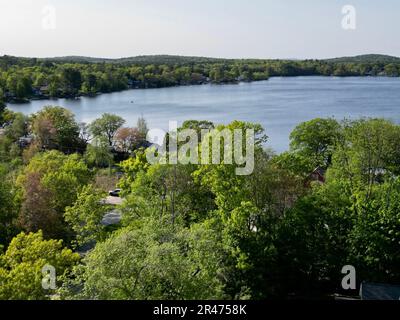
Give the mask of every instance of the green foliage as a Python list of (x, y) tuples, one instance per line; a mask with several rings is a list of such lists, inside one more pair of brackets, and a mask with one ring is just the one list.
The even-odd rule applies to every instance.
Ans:
[[(211, 164), (199, 166), (193, 175), (202, 185), (207, 185), (215, 195), (215, 203), (223, 210), (229, 211), (238, 206), (248, 197), (249, 190), (245, 188), (246, 178), (245, 176), (236, 175), (236, 164), (225, 164), (224, 161), (225, 156), (224, 152), (232, 152), (233, 148), (233, 141), (230, 146), (228, 142), (221, 139), (221, 160), (221, 164)], [(211, 132), (199, 147), (200, 154), (205, 151), (202, 149), (206, 146), (203, 144), (209, 142), (211, 151), (212, 145), (213, 137), (218, 137), (218, 133), (226, 129), (233, 135), (233, 130), (242, 130), (243, 133), (248, 129), (253, 129), (255, 134), (255, 143), (256, 153), (261, 152), (261, 146), (267, 139), (265, 135), (263, 135), (263, 130), (260, 125), (236, 121), (226, 126), (221, 125), (216, 128), (217, 130)], [(222, 148), (223, 144), (228, 146), (225, 150)], [(242, 137), (246, 137), (244, 133)], [(218, 149), (219, 145), (216, 146)]]
[(144, 117), (139, 117), (137, 123), (137, 129), (139, 134), (139, 138), (144, 141), (146, 140), (147, 134), (149, 130), (148, 127), (147, 123)]
[(383, 179), (400, 173), (400, 127), (386, 120), (380, 119), (364, 119), (343, 124), (345, 128), (345, 139), (341, 144), (334, 156), (334, 162), (332, 168), (332, 174), (345, 180), (349, 180), (355, 189), (357, 186), (369, 188)]
[(0, 126), (2, 126), (4, 121), (4, 114), (3, 116), (6, 106), (4, 100), (4, 94), (3, 89), (0, 88)]
[(188, 120), (186, 121), (184, 121), (182, 125), (179, 129), (180, 130), (188, 129), (195, 130), (198, 136), (198, 137), (202, 137), (202, 130), (211, 130), (215, 127), (213, 123), (209, 121)]
[(56, 149), (67, 153), (69, 152), (80, 151), (82, 144), (79, 138), (79, 127), (74, 118), (74, 115), (67, 109), (60, 107), (46, 106), (39, 112), (32, 117), (32, 131), (42, 148), (47, 150), (52, 149)]
[(9, 138), (14, 142), (18, 141), (18, 139), (27, 135), (28, 131), (28, 117), (24, 115), (21, 113), (14, 113), (10, 122), (8, 126), (6, 126), (6, 130), (5, 135)]
[(292, 292), (301, 296), (312, 295), (321, 295), (327, 287), (331, 290), (340, 289), (341, 277), (340, 268), (347, 264), (355, 263), (348, 258), (349, 253), (348, 236), (352, 228), (352, 217), (350, 196), (343, 192), (343, 186), (339, 183), (333, 182), (320, 187), (315, 187), (311, 194), (300, 199), (293, 208), (287, 211), (278, 225), (277, 236), (275, 242), (278, 252), (277, 257), (280, 268), (277, 277), (281, 282), (280, 287), (281, 292)]
[(54, 294), (54, 290), (45, 290), (41, 287), (43, 278), (42, 269), (46, 264), (55, 267), (57, 279), (69, 271), (69, 269), (79, 261), (79, 255), (73, 252), (69, 249), (63, 248), (62, 241), (50, 240), (44, 240), (41, 232), (26, 234), (22, 233), (14, 238), (11, 242), (6, 252), (0, 256), (0, 299), (15, 300), (42, 300), (49, 299), (51, 294)]
[(293, 131), (290, 136), (291, 143), (290, 144), (291, 150), (301, 155), (306, 158), (308, 158), (314, 167), (320, 166), (326, 168), (330, 165), (331, 161), (332, 153), (338, 140), (339, 140), (341, 135), (339, 123), (333, 119), (322, 119), (318, 118), (298, 125)]
[(22, 99), (30, 96), (32, 92), (32, 86), (31, 79), (24, 71), (20, 72), (16, 72), (11, 74), (7, 77), (6, 84), (8, 91), (15, 96), (16, 99)]
[(60, 80), (60, 81), (63, 85), (66, 94), (76, 94), (81, 89), (82, 83), (82, 76), (80, 71), (75, 68), (71, 67), (65, 67), (61, 69)]
[(138, 173), (147, 170), (151, 165), (147, 162), (145, 150), (141, 149), (142, 150), (137, 150), (133, 156), (119, 164), (124, 173), (124, 177), (120, 180), (119, 185), (123, 190), (130, 190), (131, 186), (135, 180)]
[(39, 59), (19, 58), (7, 56), (0, 57), (0, 87), (10, 101), (19, 101), (36, 97), (74, 97), (80, 95), (92, 95), (122, 90), (129, 88), (156, 88), (183, 85), (194, 85), (206, 83), (237, 83), (241, 81), (254, 81), (267, 80), (273, 76), (306, 76), (311, 75), (334, 76), (400, 76), (400, 63), (398, 58), (378, 55), (367, 55), (358, 57), (326, 60), (306, 60), (302, 61), (284, 60), (242, 60), (170, 56), (145, 56), (115, 60), (78, 57), (69, 57), (54, 59)]
[(74, 205), (66, 208), (64, 215), (65, 220), (74, 232), (76, 236), (75, 244), (79, 247), (99, 241), (103, 239), (105, 234), (105, 229), (101, 222), (105, 214), (109, 211), (109, 207), (102, 202), (104, 194), (98, 190), (95, 189), (90, 185), (84, 187), (79, 193)]
[(150, 219), (144, 219), (136, 224), (121, 230), (103, 243), (97, 245), (95, 249), (84, 259), (85, 271), (82, 277), (84, 281), (84, 287), (81, 297), (95, 299), (198, 299), (222, 298), (221, 267), (221, 257), (218, 242), (213, 232), (203, 225), (194, 225), (189, 229), (171, 225), (166, 220)]
[(7, 176), (6, 171), (6, 167), (0, 164), (0, 180), (2, 181), (0, 185), (0, 245), (4, 245), (8, 244), (11, 239), (14, 235), (16, 231), (16, 227), (13, 223), (17, 215), (17, 205), (15, 199), (15, 195), (13, 190), (13, 186), (10, 180)]
[(125, 123), (124, 119), (116, 115), (105, 113), (101, 118), (97, 119), (91, 123), (90, 128), (91, 132), (95, 138), (106, 138), (110, 146), (112, 146), (114, 137), (120, 127)]
[(102, 137), (103, 138), (98, 139), (93, 143), (88, 145), (85, 153), (84, 158), (87, 164), (91, 167), (103, 168), (108, 167), (112, 165), (114, 160), (113, 155), (110, 150), (110, 147), (107, 139)]
[(400, 279), (400, 255), (398, 250), (400, 243), (400, 179), (397, 177), (379, 185), (375, 186), (369, 194), (366, 192), (361, 192), (355, 195), (356, 199), (355, 208), (354, 227), (350, 235), (350, 240), (351, 256), (356, 263), (359, 276), (369, 281), (382, 282), (390, 282), (397, 283)]
[[(209, 216), (210, 211), (215, 208), (213, 197), (208, 188), (204, 188), (194, 181), (192, 174), (195, 168), (193, 166), (177, 165), (155, 165), (138, 168), (134, 168), (138, 163), (134, 163), (128, 170), (134, 170), (139, 169), (139, 171), (128, 173), (120, 185), (124, 188), (123, 194), (127, 196), (126, 202), (123, 206), (123, 220), (126, 224), (138, 217), (148, 216), (169, 218), (172, 223), (182, 223), (189, 226), (192, 222), (202, 221)], [(134, 179), (129, 175), (134, 173)], [(130, 179), (134, 182), (129, 184)]]
[[(339, 290), (340, 278), (338, 271), (343, 266), (348, 264), (355, 265), (359, 279), (370, 281), (395, 283), (399, 281), (399, 257), (396, 251), (399, 243), (398, 222), (398, 199), (399, 195), (398, 178), (399, 126), (383, 119), (364, 119), (355, 121), (345, 121), (341, 123), (341, 135), (332, 149), (332, 163), (328, 168), (326, 183), (322, 186), (315, 185), (310, 195), (303, 197), (285, 215), (279, 226), (278, 240), (277, 244), (279, 261), (282, 266), (283, 292), (290, 290), (302, 295), (319, 295), (323, 292)], [(302, 150), (292, 152), (301, 154)]]
[[(333, 119), (316, 119), (299, 125), (292, 133), (290, 150), (279, 155), (263, 148), (266, 138), (260, 125), (238, 121), (216, 126), (207, 121), (186, 121), (179, 130), (192, 129), (199, 133), (203, 129), (217, 128), (204, 138), (196, 151), (200, 157), (212, 143), (223, 131), (253, 129), (255, 133), (254, 167), (250, 175), (237, 175), (237, 165), (224, 162), (234, 145), (226, 138), (217, 141), (223, 162), (219, 164), (188, 165), (148, 164), (145, 149), (136, 150), (131, 157), (111, 168), (115, 134), (124, 122), (120, 117), (106, 114), (91, 125), (95, 139), (82, 158), (77, 154), (67, 155), (58, 151), (36, 152), (24, 166), (20, 160), (0, 165), (0, 241), (8, 250), (0, 259), (0, 299), (44, 299), (55, 292), (43, 292), (40, 287), (41, 267), (46, 263), (62, 264), (58, 280), (61, 286), (57, 293), (64, 299), (260, 299), (296, 297), (324, 297), (340, 291), (342, 266), (350, 264), (356, 267), (358, 280), (395, 283), (400, 281), (400, 216), (400, 126), (384, 119), (366, 119), (338, 122)], [(0, 140), (0, 154), (20, 156), (21, 150), (16, 149), (16, 141), (29, 130), (26, 117), (9, 112), (4, 133)], [(122, 213), (122, 223), (111, 229), (101, 226), (101, 219), (110, 208), (103, 203), (104, 192), (116, 185), (119, 177), (118, 187), (122, 189), (123, 204), (116, 208)], [(53, 143), (59, 132), (72, 137), (73, 119), (60, 108), (49, 109), (40, 114), (46, 120), (56, 118), (57, 130), (50, 132)], [(249, 79), (263, 71), (237, 64), (231, 70), (220, 61), (210, 72), (216, 77), (234, 78), (245, 73)], [(165, 65), (133, 67), (129, 71), (139, 77), (142, 69), (147, 74), (157, 73), (159, 67), (165, 75), (173, 73), (182, 81), (189, 81), (186, 73), (192, 70)], [(81, 264), (76, 265), (77, 256), (63, 250), (60, 242), (46, 239), (65, 239), (78, 250), (90, 248)], [(299, 72), (298, 66), (285, 62), (276, 66), (284, 75)], [(82, 78), (89, 91), (94, 90), (95, 80), (82, 72)], [(19, 227), (28, 232), (41, 230), (39, 234), (20, 235), (9, 244)], [(145, 134), (147, 127), (142, 118), (135, 133)], [(108, 169), (96, 170), (100, 166), (110, 166), (109, 176), (101, 181)], [(329, 71), (348, 72), (344, 63), (341, 68)], [(313, 72), (313, 61), (306, 65), (308, 72)], [(71, 122), (64, 127), (59, 121), (64, 118)], [(315, 176), (317, 166), (322, 167), (319, 177)], [(111, 172), (123, 170), (122, 177)], [(102, 186), (102, 192), (91, 185)], [(39, 76), (34, 83), (44, 80)]]
[(68, 156), (56, 151), (37, 154), (24, 169), (17, 179), (17, 185), (20, 190), (20, 197), (22, 201), (22, 205), (19, 220), (24, 230), (36, 232), (41, 229), (46, 237), (67, 237), (68, 233), (62, 216), (66, 207), (72, 205), (77, 198), (78, 191), (91, 180), (92, 174), (81, 159), (79, 155), (75, 154)]
[(281, 168), (290, 172), (294, 175), (300, 177), (306, 178), (315, 168), (315, 163), (310, 158), (305, 156), (301, 153), (297, 152), (284, 152), (274, 157), (273, 161), (278, 168)]

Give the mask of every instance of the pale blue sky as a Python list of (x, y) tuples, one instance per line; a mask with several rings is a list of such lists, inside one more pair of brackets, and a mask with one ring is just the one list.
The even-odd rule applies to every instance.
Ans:
[[(380, 53), (400, 56), (399, 32), (400, 28), (400, 1), (394, 0), (212, 0), (0, 0), (0, 55), (35, 56), (39, 57), (50, 56), (79, 55), (102, 57), (122, 57), (146, 54), (171, 54), (222, 57), (249, 58), (320, 58), (371, 53)], [(341, 28), (342, 14), (342, 7), (349, 4), (356, 8), (357, 18), (357, 30), (345, 30)], [(48, 4), (56, 9), (56, 28), (47, 30), (42, 27), (43, 9)]]

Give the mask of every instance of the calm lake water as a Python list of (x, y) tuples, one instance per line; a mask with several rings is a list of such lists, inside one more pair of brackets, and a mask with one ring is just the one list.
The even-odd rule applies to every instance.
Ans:
[(302, 77), (284, 78), (276, 77), (267, 81), (248, 83), (242, 83), (238, 85), (208, 85), (152, 89), (138, 89), (102, 95), (93, 98), (85, 97), (75, 100), (62, 99), (33, 101), (25, 104), (9, 104), (10, 109), (28, 114), (36, 112), (46, 105), (58, 105), (68, 108), (75, 114), (78, 121), (89, 122), (106, 112), (118, 114), (127, 120), (129, 125), (135, 125), (138, 117), (142, 115), (147, 119), (150, 128), (168, 129), (169, 121), (178, 121), (179, 125), (185, 120), (192, 119), (213, 121), (217, 123), (228, 123), (234, 120), (241, 120), (261, 123), (270, 139), (267, 144), (279, 153), (288, 149), (290, 132), (299, 123), (318, 117), (333, 117), (337, 119), (367, 117), (383, 117), (400, 123), (400, 78), (389, 78), (355, 77), (347, 78), (325, 77)]

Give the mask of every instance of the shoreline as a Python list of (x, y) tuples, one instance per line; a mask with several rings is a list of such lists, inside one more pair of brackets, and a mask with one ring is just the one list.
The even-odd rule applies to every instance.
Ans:
[(29, 103), (32, 101), (51, 100), (65, 99), (70, 100), (77, 100), (83, 97), (87, 97), (94, 98), (101, 95), (127, 91), (130, 90), (147, 90), (156, 89), (173, 88), (194, 86), (211, 85), (221, 86), (230, 85), (239, 85), (243, 83), (254, 83), (264, 81), (268, 81), (272, 78), (286, 78), (309, 77), (339, 78), (349, 78), (353, 77), (368, 78), (400, 78), (400, 76), (374, 75), (362, 75), (356, 76), (352, 75), (346, 76), (324, 75), (318, 74), (314, 75), (306, 74), (308, 75), (284, 76), (271, 76), (267, 79), (256, 80), (248, 81), (244, 81), (226, 82), (216, 83), (211, 81), (207, 81), (202, 83), (182, 84), (171, 86), (149, 87), (131, 87), (126, 89), (118, 90), (107, 92), (101, 92), (86, 94), (82, 93), (77, 95), (45, 96), (36, 96), (24, 99), (16, 100), (17, 99), (5, 100), (6, 104), (17, 105)]

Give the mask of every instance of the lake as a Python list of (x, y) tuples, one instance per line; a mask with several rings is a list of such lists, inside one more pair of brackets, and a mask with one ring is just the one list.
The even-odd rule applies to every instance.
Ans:
[(76, 100), (61, 99), (51, 100), (38, 100), (22, 104), (9, 104), (8, 107), (12, 110), (28, 114), (36, 112), (46, 105), (58, 105), (68, 108), (75, 114), (78, 121), (89, 122), (106, 112), (118, 114), (127, 120), (128, 125), (135, 125), (138, 117), (142, 115), (147, 119), (150, 128), (168, 129), (169, 121), (177, 121), (180, 125), (185, 119), (208, 120), (218, 123), (228, 123), (234, 120), (242, 120), (260, 123), (264, 127), (269, 138), (267, 145), (279, 153), (288, 149), (290, 132), (299, 123), (318, 117), (333, 117), (339, 120), (346, 118), (354, 119), (361, 117), (383, 117), (400, 123), (400, 78), (370, 77), (354, 77), (344, 78), (311, 76), (313, 77), (276, 77), (266, 81), (228, 85), (211, 85), (190, 86), (156, 89), (136, 89), (90, 97), (82, 97)]

